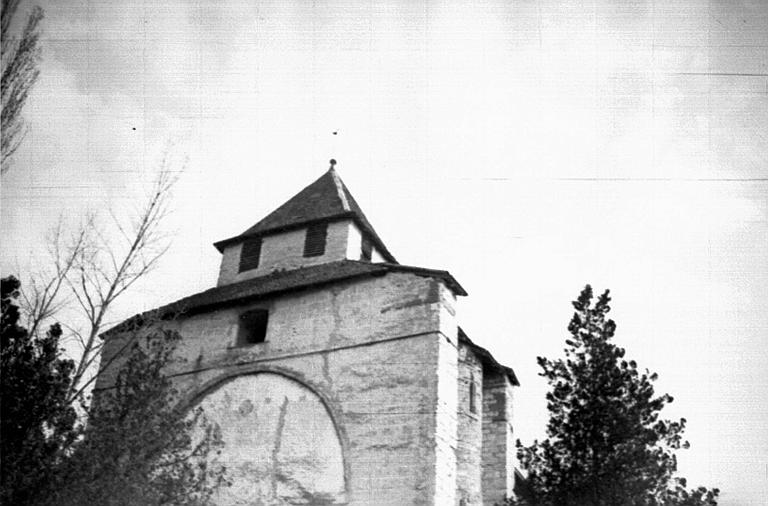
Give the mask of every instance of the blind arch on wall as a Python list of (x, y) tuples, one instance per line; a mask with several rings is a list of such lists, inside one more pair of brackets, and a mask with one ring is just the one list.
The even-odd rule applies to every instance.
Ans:
[(209, 420), (219, 425), (225, 446), (218, 460), (228, 468), (227, 477), (233, 486), (221, 488), (212, 500), (218, 506), (241, 504), (346, 504), (345, 472), (342, 446), (335, 426), (322, 399), (313, 391), (301, 383), (281, 374), (263, 372), (232, 377), (200, 397), (197, 404), (203, 408)]

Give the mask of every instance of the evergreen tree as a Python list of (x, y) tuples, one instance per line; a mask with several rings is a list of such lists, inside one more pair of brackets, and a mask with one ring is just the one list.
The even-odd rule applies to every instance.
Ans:
[(658, 375), (639, 370), (635, 361), (625, 359), (625, 351), (611, 342), (617, 325), (606, 316), (610, 310), (608, 290), (592, 306), (593, 292), (588, 284), (573, 305), (576, 310), (568, 327), (571, 337), (566, 340), (565, 358), (554, 360), (539, 357), (538, 362), (551, 388), (546, 397), (550, 418), (547, 427), (547, 438), (528, 447), (518, 444), (518, 456), (523, 470), (527, 472), (526, 496), (510, 500), (509, 505), (563, 506), (716, 506), (719, 490), (702, 488), (688, 492), (685, 479), (675, 477), (677, 466), (674, 451), (689, 446), (682, 436), (687, 420), (671, 421), (660, 419), (660, 411), (674, 399), (668, 395), (655, 396), (653, 384)]
[(29, 504), (42, 487), (50, 483), (65, 455), (64, 450), (70, 447), (79, 435), (75, 410), (66, 400), (66, 393), (74, 365), (72, 361), (60, 358), (59, 345), (62, 330), (58, 324), (53, 325), (43, 338), (33, 338), (19, 323), (19, 308), (13, 303), (19, 294), (19, 280), (9, 276), (0, 282), (2, 311), (0, 327), (0, 489), (0, 504)]
[(156, 331), (148, 334), (144, 341), (135, 338), (126, 362), (120, 370), (113, 388), (96, 394), (89, 413), (88, 430), (83, 441), (75, 448), (67, 468), (62, 470), (60, 485), (44, 504), (74, 506), (82, 504), (117, 505), (206, 505), (216, 488), (227, 483), (224, 477), (225, 468), (214, 461), (222, 442), (218, 426), (208, 423), (202, 408), (196, 408), (189, 414), (175, 408), (179, 404), (178, 393), (164, 372), (176, 343), (181, 338), (176, 332)]
[(226, 484), (224, 467), (217, 464), (215, 457), (222, 443), (217, 426), (208, 422), (200, 407), (188, 412), (179, 403), (178, 394), (164, 372), (180, 335), (139, 326), (132, 330), (145, 338), (131, 338), (132, 346), (112, 388), (98, 394), (91, 406), (83, 406), (83, 424), (66, 396), (72, 382), (74, 363), (60, 357), (59, 340), (62, 331), (57, 323), (43, 338), (31, 337), (26, 329), (18, 325), (19, 311), (15, 301), (19, 294), (19, 282), (15, 277), (2, 279), (2, 299), (0, 393), (1, 451), (0, 504), (68, 506), (87, 504), (114, 505), (191, 505), (206, 504), (217, 487)]

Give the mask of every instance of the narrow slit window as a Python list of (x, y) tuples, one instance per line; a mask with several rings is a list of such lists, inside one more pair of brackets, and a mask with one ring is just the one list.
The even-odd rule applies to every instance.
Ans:
[(264, 309), (254, 309), (241, 314), (239, 318), (239, 324), (237, 342), (238, 346), (245, 346), (265, 342), (268, 323), (268, 310)]
[(469, 409), (471, 413), (477, 413), (476, 398), (476, 386), (474, 378), (474, 375), (470, 375), (469, 392)]
[(327, 223), (322, 223), (309, 226), (306, 232), (303, 257), (307, 257), (322, 256), (325, 252), (327, 229)]
[(369, 238), (363, 237), (362, 241), (361, 250), (361, 260), (370, 262), (372, 258), (372, 244)]
[(239, 266), (239, 272), (256, 269), (259, 265), (262, 243), (262, 238), (258, 237), (259, 238), (250, 238), (245, 240), (242, 247)]

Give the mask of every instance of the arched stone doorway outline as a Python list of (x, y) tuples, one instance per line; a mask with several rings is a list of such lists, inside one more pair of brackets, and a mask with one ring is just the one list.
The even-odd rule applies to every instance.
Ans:
[(260, 364), (248, 364), (235, 367), (228, 370), (223, 370), (213, 378), (204, 382), (188, 395), (183, 397), (179, 405), (181, 412), (185, 413), (195, 407), (207, 396), (239, 377), (263, 374), (272, 374), (284, 377), (296, 383), (318, 397), (331, 421), (341, 448), (342, 456), (344, 490), (348, 500), (350, 493), (351, 469), (348, 456), (350, 447), (349, 440), (340, 419), (340, 408), (323, 390), (321, 386), (307, 379), (300, 372), (287, 368), (272, 365)]

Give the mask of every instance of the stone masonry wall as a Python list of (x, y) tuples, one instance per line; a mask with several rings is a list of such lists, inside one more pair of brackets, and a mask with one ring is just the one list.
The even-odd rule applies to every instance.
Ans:
[(482, 480), (483, 500), (486, 505), (493, 505), (502, 501), (513, 494), (514, 480), (515, 452), (512, 425), (512, 387), (506, 375), (496, 372), (486, 372), (483, 381), (482, 455)]
[[(446, 322), (453, 317), (454, 295), (438, 280), (402, 273), (390, 273), (385, 276), (347, 281), (328, 287), (182, 318), (167, 323), (184, 337), (170, 371), (182, 394), (193, 403), (222, 382), (239, 375), (266, 372), (283, 375), (314, 391), (327, 406), (343, 448), (347, 495), (350, 505), (439, 505), (455, 503), (457, 389), (458, 360), (455, 339), (455, 321)], [(247, 346), (236, 346), (238, 315), (255, 307), (270, 309), (266, 342)], [(108, 339), (106, 356), (119, 344), (119, 338)], [(98, 388), (108, 387), (112, 376), (108, 374), (99, 381)], [(453, 327), (453, 332), (449, 337), (443, 329)]]
[[(482, 364), (468, 347), (461, 345), (459, 349), (458, 378), (457, 386), (458, 396), (458, 432), (457, 455), (458, 466), (457, 473), (457, 491), (456, 504), (463, 506), (475, 506), (482, 505), (481, 477), (482, 418), (483, 412), (482, 396), (483, 374)], [(475, 412), (470, 411), (470, 386), (473, 381), (475, 385)]]
[(458, 393), (456, 387), (458, 372), (457, 337), (455, 333), (450, 337), (443, 335), (438, 344), (438, 355), (437, 372), (438, 388), (437, 405), (434, 434), (435, 456), (435, 464), (434, 471), (436, 478), (434, 505), (454, 505), (456, 496), (457, 454), (456, 455), (458, 428), (457, 412), (458, 406)]

